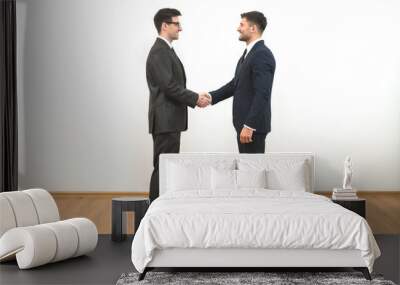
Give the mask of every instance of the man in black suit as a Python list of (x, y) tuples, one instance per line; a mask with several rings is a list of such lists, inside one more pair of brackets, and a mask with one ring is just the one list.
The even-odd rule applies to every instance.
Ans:
[(154, 18), (154, 23), (159, 35), (149, 53), (146, 64), (146, 77), (150, 93), (148, 118), (149, 122), (149, 131), (152, 135), (153, 139), (153, 159), (154, 169), (151, 177), (150, 186), (150, 202), (159, 197), (159, 155), (162, 153), (179, 153), (180, 145), (180, 132), (187, 130), (188, 118), (187, 106), (194, 108), (195, 106), (204, 107), (208, 105), (209, 100), (205, 94), (200, 95), (186, 88), (186, 77), (183, 65), (172, 47), (172, 42), (179, 39), (179, 34), (182, 30), (179, 20), (181, 14), (178, 10), (166, 8), (158, 11)]
[(234, 77), (229, 83), (215, 91), (209, 92), (213, 105), (221, 101), (233, 96), (233, 124), (237, 133), (238, 148), (240, 153), (265, 153), (265, 140), (266, 136), (271, 130), (271, 92), (275, 69), (275, 60), (273, 54), (265, 45), (261, 37), (267, 23), (265, 16), (261, 12), (255, 11), (250, 12), (241, 14), (241, 21), (237, 30), (240, 35), (238, 40), (246, 42), (247, 46), (237, 65)]

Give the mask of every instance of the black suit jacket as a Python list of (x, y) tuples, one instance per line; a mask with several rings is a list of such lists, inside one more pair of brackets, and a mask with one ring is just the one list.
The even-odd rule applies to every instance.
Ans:
[(241, 131), (244, 125), (256, 129), (255, 133), (266, 134), (271, 131), (271, 93), (275, 69), (275, 60), (273, 54), (265, 45), (263, 39), (255, 44), (241, 64), (239, 59), (234, 78), (229, 83), (217, 90), (209, 93), (212, 95), (212, 104), (216, 104), (221, 101), (233, 96), (233, 125), (238, 133)]
[(187, 106), (194, 108), (197, 102), (198, 94), (190, 90), (186, 89), (186, 78), (184, 68), (181, 62), (175, 53), (164, 40), (157, 38), (149, 53), (146, 64), (146, 77), (150, 93), (148, 118), (149, 122), (149, 132), (154, 134), (183, 131), (187, 129), (187, 123), (188, 119)]

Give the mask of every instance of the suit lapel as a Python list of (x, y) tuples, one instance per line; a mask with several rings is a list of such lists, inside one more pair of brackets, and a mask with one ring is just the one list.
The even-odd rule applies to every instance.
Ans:
[(247, 55), (241, 63), (241, 57), (239, 60), (236, 68), (235, 75), (235, 84), (236, 86), (238, 82), (240, 77), (241, 72), (246, 63), (248, 62), (251, 57), (255, 52), (259, 45), (264, 44), (264, 42), (263, 40), (259, 40), (261, 41), (257, 42), (247, 54)]
[(238, 62), (236, 67), (235, 74), (235, 85), (237, 85), (238, 80), (241, 68), (242, 68), (244, 61), (242, 63), (242, 57), (241, 57)]
[(172, 52), (174, 57), (176, 58), (181, 68), (183, 74), (185, 85), (186, 83), (186, 76), (184, 67), (181, 61), (172, 48), (171, 50)]
[(156, 43), (164, 48), (168, 49), (169, 52), (171, 56), (175, 62), (180, 68), (183, 76), (184, 82), (185, 85), (186, 83), (186, 76), (185, 72), (184, 67), (178, 56), (176, 54), (174, 50), (170, 48), (170, 46), (163, 40), (159, 38), (157, 38), (156, 41)]

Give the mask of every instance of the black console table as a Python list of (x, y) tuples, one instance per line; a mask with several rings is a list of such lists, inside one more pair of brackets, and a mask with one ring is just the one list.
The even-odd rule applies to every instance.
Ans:
[(139, 225), (147, 210), (149, 206), (150, 202), (147, 197), (121, 197), (117, 198), (112, 198), (112, 241), (123, 241), (126, 237), (126, 216), (124, 212), (132, 211), (135, 212), (135, 231), (138, 229)]
[(332, 199), (333, 202), (338, 204), (347, 209), (352, 211), (356, 213), (364, 218), (366, 218), (366, 201), (367, 200), (358, 198), (359, 199), (349, 200), (338, 200)]

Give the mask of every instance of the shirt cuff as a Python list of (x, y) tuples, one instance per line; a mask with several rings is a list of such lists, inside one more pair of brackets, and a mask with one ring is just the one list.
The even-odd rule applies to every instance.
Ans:
[(244, 124), (244, 127), (252, 130), (252, 131), (256, 131), (256, 129), (254, 129)]
[(207, 94), (209, 96), (210, 100), (210, 104), (212, 104), (212, 97), (210, 93), (208, 91)]

